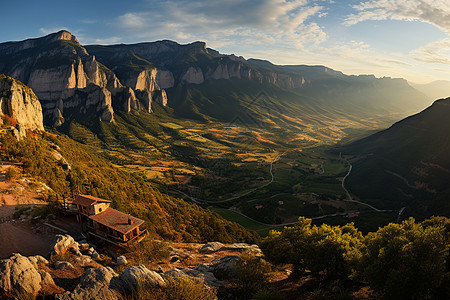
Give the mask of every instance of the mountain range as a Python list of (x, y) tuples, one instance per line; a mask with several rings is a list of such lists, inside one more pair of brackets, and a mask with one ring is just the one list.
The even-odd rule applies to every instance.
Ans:
[[(34, 93), (29, 97), (41, 103), (44, 123), (50, 131), (57, 130), (84, 144), (117, 167), (143, 176), (157, 184), (175, 184), (179, 188), (209, 200), (203, 204), (219, 199), (242, 199), (222, 206), (228, 209), (232, 206), (265, 222), (280, 222), (313, 210), (303, 199), (298, 207), (297, 191), (311, 193), (322, 192), (328, 197), (340, 198), (342, 191), (339, 180), (345, 169), (340, 158), (317, 154), (301, 154), (303, 150), (357, 139), (371, 131), (383, 129), (404, 117), (418, 112), (429, 104), (429, 98), (403, 79), (365, 75), (347, 75), (324, 66), (276, 65), (268, 61), (222, 54), (200, 42), (183, 45), (168, 40), (126, 45), (81, 45), (75, 36), (65, 30), (44, 37), (0, 44), (0, 72), (8, 76), (1, 80), (22, 88), (30, 87)], [(441, 132), (437, 122), (409, 125), (409, 118), (384, 131), (343, 147), (341, 153), (351, 155), (354, 168), (348, 179), (351, 192), (365, 201), (395, 209), (407, 206), (417, 208), (417, 215), (425, 215), (438, 210), (416, 199), (435, 199), (436, 191), (445, 191), (444, 185), (435, 186), (433, 174), (450, 169), (443, 161), (425, 156), (440, 148), (438, 144), (431, 144), (424, 139)], [(252, 205), (254, 199), (235, 196), (261, 184), (269, 175), (273, 179), (262, 187), (274, 182), (268, 189), (255, 188), (264, 205)], [(429, 111), (444, 118), (439, 100), (417, 117)], [(278, 170), (275, 178), (272, 171), (273, 163), (288, 151)], [(274, 202), (272, 197), (288, 191), (291, 198)], [(330, 214), (354, 208), (330, 205)], [(413, 133), (422, 132), (431, 124), (435, 127), (427, 129), (432, 133), (404, 139)], [(289, 202), (295, 209), (287, 210), (280, 206)], [(434, 147), (424, 151), (414, 150), (424, 145)], [(176, 176), (185, 176), (186, 182), (180, 185)], [(312, 214), (324, 214), (325, 204)], [(262, 210), (272, 215), (264, 220)], [(436, 141), (444, 141), (444, 135), (438, 135)], [(265, 208), (257, 212), (254, 207)], [(198, 202), (197, 196), (189, 198)]]
[[(425, 107), (424, 96), (402, 79), (378, 78), (371, 76), (348, 76), (324, 66), (279, 66), (266, 61), (221, 54), (217, 51), (206, 47), (205, 43), (199, 42), (183, 45), (171, 41), (105, 46), (98, 45), (82, 46), (74, 35), (64, 30), (44, 37), (17, 42), (0, 43), (0, 73), (16, 78), (30, 87), (41, 101), (45, 124), (58, 127), (67, 122), (96, 118), (103, 122), (114, 122), (115, 112), (152, 111), (152, 107), (172, 107), (174, 117), (188, 118), (203, 121), (219, 120), (229, 122), (245, 108), (254, 120), (269, 124), (273, 121), (289, 126), (284, 115), (304, 117), (307, 122), (319, 122), (325, 118), (348, 120), (376, 118), (386, 123), (415, 112)], [(275, 107), (272, 114), (261, 113), (256, 106), (252, 106), (252, 100), (262, 92), (267, 93)]]

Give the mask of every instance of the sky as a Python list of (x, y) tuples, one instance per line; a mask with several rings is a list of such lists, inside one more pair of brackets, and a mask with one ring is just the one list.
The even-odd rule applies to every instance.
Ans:
[(436, 80), (450, 80), (450, 0), (227, 0), (137, 0), (129, 1), (107, 0), (79, 0), (75, 1), (53, 0), (17, 0), (0, 2), (0, 42), (15, 41), (38, 37), (64, 29), (75, 35), (82, 44), (102, 44), (133, 43), (169, 39), (183, 44), (198, 41), (205, 41), (208, 47), (213, 48), (225, 54), (233, 54), (247, 58), (267, 59), (276, 64), (293, 64), (324, 65), (347, 74), (373, 74), (377, 76), (401, 77), (416, 83), (426, 83)]

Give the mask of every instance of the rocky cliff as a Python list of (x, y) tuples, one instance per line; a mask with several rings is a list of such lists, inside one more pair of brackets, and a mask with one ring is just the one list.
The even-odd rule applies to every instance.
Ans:
[[(152, 73), (141, 73), (137, 76), (119, 76), (122, 82), (127, 82), (126, 86), (134, 86), (139, 82), (143, 83), (147, 80), (154, 83), (161, 88), (165, 89), (184, 84), (201, 84), (212, 80), (229, 79), (235, 78), (240, 79), (255, 80), (262, 84), (273, 84), (285, 88), (302, 88), (307, 82), (303, 75), (281, 69), (275, 70), (254, 65), (249, 61), (233, 55), (224, 55), (212, 49), (207, 48), (204, 42), (195, 42), (190, 44), (182, 45), (172, 41), (159, 41), (150, 43), (143, 43), (128, 45), (96, 46), (85, 46), (89, 53), (96, 55), (100, 61), (113, 70), (121, 69), (125, 62), (133, 62), (132, 66), (141, 65), (144, 60), (153, 67)], [(138, 84), (135, 88), (142, 89)], [(135, 58), (130, 60), (131, 56)]]
[(43, 117), (41, 105), (38, 99), (31, 89), (20, 82), (10, 77), (0, 75), (0, 115), (5, 116), (15, 125), (18, 131), (23, 133), (25, 130), (29, 130), (33, 131), (37, 130), (42, 131), (44, 130), (43, 123)]
[[(0, 72), (20, 80), (32, 88), (41, 102), (46, 123), (58, 127), (68, 120), (90, 120), (97, 119), (104, 122), (114, 122), (114, 115), (117, 110), (127, 112), (143, 110), (152, 113), (152, 105), (171, 106), (177, 113), (187, 111), (187, 115), (197, 115), (196, 111), (209, 117), (218, 118), (222, 111), (215, 115), (210, 115), (211, 111), (217, 111), (218, 98), (223, 98), (224, 92), (211, 88), (209, 105), (201, 104), (199, 109), (195, 103), (205, 98), (198, 95), (192, 99), (188, 99), (192, 93), (188, 90), (197, 86), (212, 87), (224, 80), (238, 82), (238, 86), (228, 87), (237, 93), (240, 88), (247, 92), (249, 83), (260, 91), (273, 87), (277, 90), (285, 89), (297, 99), (306, 96), (305, 101), (315, 98), (340, 110), (353, 109), (356, 115), (361, 116), (361, 109), (375, 112), (374, 108), (383, 114), (393, 106), (396, 111), (402, 112), (405, 108), (412, 112), (423, 107), (420, 95), (404, 81), (368, 76), (350, 76), (323, 66), (289, 66), (275, 65), (267, 61), (221, 54), (215, 50), (206, 47), (205, 43), (199, 42), (183, 45), (167, 40), (147, 43), (111, 45), (107, 46), (98, 45), (82, 46), (74, 36), (65, 30), (40, 38), (0, 44)], [(237, 97), (236, 93), (227, 103)]]
[[(144, 69), (137, 72), (127, 72), (121, 82), (115, 72), (104, 66), (79, 43), (75, 36), (66, 31), (62, 31), (42, 38), (31, 39), (20, 42), (13, 42), (0, 44), (0, 72), (18, 79), (28, 85), (41, 101), (45, 122), (54, 126), (60, 126), (68, 116), (79, 114), (98, 117), (103, 122), (114, 122), (114, 109), (127, 111), (144, 109), (150, 112), (153, 99), (157, 100), (163, 105), (167, 104), (167, 99), (161, 96), (163, 92), (156, 82), (157, 74), (156, 69)], [(161, 81), (166, 82), (165, 86), (170, 85), (170, 76), (162, 72)]]

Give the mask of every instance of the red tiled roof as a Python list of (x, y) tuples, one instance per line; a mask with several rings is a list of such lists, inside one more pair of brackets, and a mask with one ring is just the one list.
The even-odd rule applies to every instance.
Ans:
[[(121, 212), (111, 208), (107, 208), (104, 212), (98, 213), (99, 214), (89, 216), (90, 219), (101, 224), (120, 232), (124, 234), (144, 223), (144, 221), (140, 219), (127, 214)], [(132, 223), (130, 226), (128, 223), (128, 219), (132, 219)]]
[(110, 203), (111, 203), (111, 201), (95, 197), (88, 195), (77, 195), (75, 199), (72, 203), (73, 204), (78, 204), (84, 206), (89, 206), (97, 202)]

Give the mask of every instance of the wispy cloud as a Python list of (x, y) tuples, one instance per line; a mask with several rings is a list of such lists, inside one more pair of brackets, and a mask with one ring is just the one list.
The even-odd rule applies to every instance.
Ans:
[(450, 65), (450, 38), (446, 38), (441, 40), (430, 43), (413, 51), (410, 55), (415, 60), (424, 62), (428, 63), (445, 64)]
[(348, 15), (345, 19), (344, 24), (347, 25), (352, 25), (369, 20), (408, 20), (406, 21), (418, 20), (430, 23), (440, 28), (450, 34), (450, 4), (448, 0), (369, 0), (353, 6), (357, 13)]
[(233, 0), (229, 1), (215, 0), (206, 1), (195, 0), (191, 1), (185, 0), (178, 1), (171, 0), (167, 1), (152, 3), (152, 7), (149, 11), (133, 12), (128, 12), (118, 17), (118, 25), (123, 29), (140, 38), (155, 37), (159, 31), (166, 35), (171, 32), (173, 36), (185, 41), (194, 36), (202, 36), (202, 39), (218, 43), (222, 43), (233, 40), (237, 43), (248, 42), (259, 44), (266, 43), (270, 44), (280, 41), (301, 47), (306, 43), (322, 43), (326, 38), (326, 34), (318, 24), (312, 21), (312, 17), (320, 18), (326, 15), (326, 8), (319, 4), (323, 1), (293, 0)]

